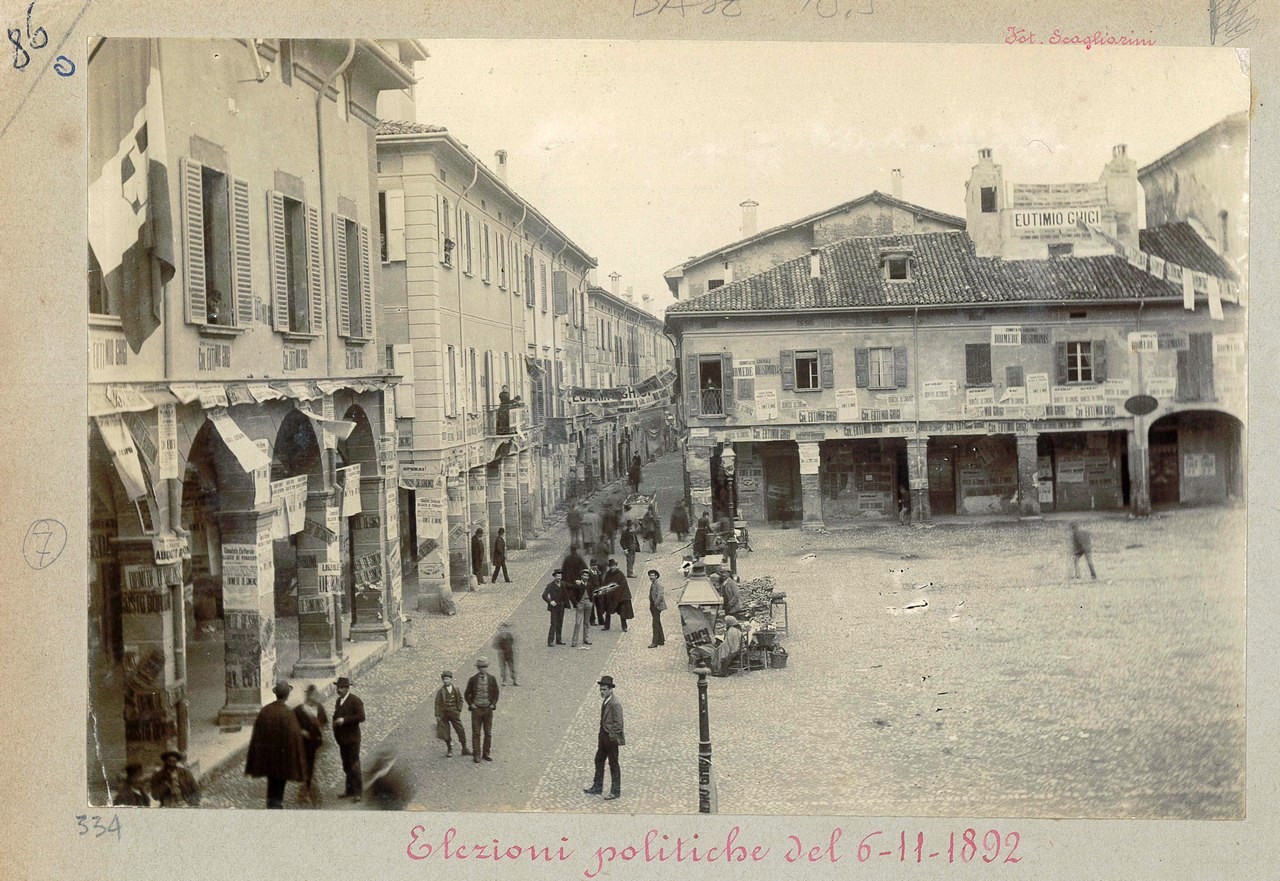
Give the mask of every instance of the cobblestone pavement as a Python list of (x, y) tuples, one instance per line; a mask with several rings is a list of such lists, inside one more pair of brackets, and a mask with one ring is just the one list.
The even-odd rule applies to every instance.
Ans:
[[(950, 523), (921, 529), (878, 524), (827, 533), (757, 528), (739, 566), (745, 579), (769, 575), (789, 594), (791, 633), (780, 640), (790, 653), (788, 667), (710, 680), (710, 710), (719, 812), (739, 814), (1230, 818), (1244, 815), (1244, 513), (1231, 509), (1180, 510), (1139, 522), (1120, 515), (1082, 515), (1093, 536), (1100, 581), (1071, 580), (1065, 516), (1023, 523)], [(417, 801), (431, 810), (508, 810), (619, 813), (697, 812), (697, 679), (688, 673), (674, 601), (665, 616), (667, 646), (649, 650), (649, 620), (642, 597), (629, 634), (594, 632), (590, 651), (545, 647), (547, 615), (538, 594), (565, 541), (559, 528), (513, 559), (513, 583), (462, 596), (457, 617), (415, 620), (419, 646), (396, 654), (354, 685), (369, 707), (365, 755), (385, 739), (417, 777)], [(504, 689), (495, 719), (493, 764), (443, 758), (429, 702), (442, 666), (452, 668), (461, 685), (501, 620), (512, 620), (521, 686)], [(599, 708), (595, 679), (613, 674), (626, 712), (627, 745), (622, 748), (623, 799), (608, 803), (580, 792), (590, 782)], [(235, 768), (210, 784), (206, 804), (261, 807), (266, 784), (243, 779)], [(678, 588), (680, 549), (669, 535), (657, 554), (637, 557), (637, 573), (654, 565)], [(644, 471), (668, 499), (679, 491), (679, 459), (671, 455)], [(336, 748), (321, 751), (320, 776), (326, 794), (342, 786)], [(927, 608), (903, 610), (923, 598)]]

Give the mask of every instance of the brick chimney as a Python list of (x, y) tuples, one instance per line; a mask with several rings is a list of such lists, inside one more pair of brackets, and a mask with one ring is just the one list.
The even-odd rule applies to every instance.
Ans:
[(891, 170), (891, 194), (895, 199), (902, 200), (903, 198), (902, 171), (898, 167)]
[(750, 199), (740, 203), (742, 214), (741, 233), (743, 238), (749, 238), (757, 233), (757, 209), (759, 203)]
[(500, 149), (494, 153), (495, 163), (495, 170), (502, 183), (508, 184), (508, 155), (506, 150)]

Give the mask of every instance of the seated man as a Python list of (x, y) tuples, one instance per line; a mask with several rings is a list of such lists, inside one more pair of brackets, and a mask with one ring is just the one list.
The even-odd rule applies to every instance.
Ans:
[(729, 675), (744, 647), (744, 639), (740, 625), (736, 618), (730, 615), (725, 617), (726, 631), (723, 637), (714, 647), (696, 646), (692, 649), (696, 658), (703, 661), (710, 667), (712, 675), (721, 676)]

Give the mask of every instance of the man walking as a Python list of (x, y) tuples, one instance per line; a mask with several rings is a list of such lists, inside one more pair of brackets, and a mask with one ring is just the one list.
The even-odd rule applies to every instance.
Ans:
[(591, 589), (585, 571), (575, 582), (565, 582), (568, 599), (574, 611), (574, 621), (571, 639), (571, 647), (577, 648), (580, 635), (583, 649), (592, 645), (588, 638), (588, 626), (593, 606), (592, 605)]
[(665, 590), (660, 581), (660, 572), (655, 569), (649, 569), (647, 574), (650, 580), (649, 602), (652, 619), (652, 638), (649, 648), (664, 646), (665, 638), (661, 620), (661, 613), (668, 608), (664, 596)]
[(494, 566), (491, 582), (496, 583), (499, 570), (501, 570), (506, 584), (511, 582), (507, 569), (506, 560), (506, 550), (505, 527), (499, 527), (493, 543), (492, 551)]
[(506, 685), (509, 672), (512, 685), (518, 686), (514, 661), (514, 636), (511, 632), (507, 622), (503, 622), (500, 626), (493, 643), (493, 647), (497, 650), (500, 662), (500, 672), (502, 679), (502, 685)]
[(286, 682), (280, 681), (272, 688), (277, 700), (261, 708), (255, 720), (248, 749), (245, 774), (254, 778), (267, 777), (266, 808), (283, 810), (285, 789), (288, 781), (303, 782), (307, 777), (306, 757), (302, 732), (294, 712), (286, 703), (292, 687)]
[(607, 759), (611, 781), (610, 792), (603, 797), (608, 800), (620, 798), (620, 776), (619, 747), (625, 743), (622, 705), (614, 693), (615, 684), (612, 676), (604, 675), (598, 682), (602, 701), (597, 750), (594, 758), (595, 772), (592, 786), (584, 789), (584, 793), (598, 795), (603, 794), (604, 767)]
[(547, 637), (548, 648), (554, 645), (563, 646), (562, 631), (565, 610), (568, 604), (567, 593), (561, 580), (562, 570), (557, 568), (552, 574), (552, 581), (547, 585), (542, 594), (542, 598), (550, 614), (550, 624)]
[(634, 571), (634, 562), (637, 554), (640, 550), (640, 544), (639, 539), (634, 530), (632, 522), (628, 521), (623, 529), (620, 540), (621, 547), (625, 554), (627, 570), (627, 577), (636, 577)]
[(345, 789), (340, 798), (350, 798), (358, 802), (362, 797), (363, 785), (360, 758), (361, 734), (360, 725), (366, 720), (363, 700), (350, 692), (350, 679), (344, 676), (335, 681), (337, 695), (332, 724), (334, 737), (339, 747), (345, 778)]
[(478, 584), (485, 584), (485, 550), (482, 527), (477, 527), (471, 539), (471, 555), (472, 571), (477, 579)]
[(442, 684), (435, 694), (434, 709), (438, 732), (443, 731), (443, 738), (447, 746), (446, 758), (453, 756), (451, 730), (457, 734), (463, 756), (469, 755), (464, 727), (459, 719), (464, 700), (462, 694), (454, 685), (451, 671), (446, 670), (441, 673)]
[(491, 743), (493, 714), (499, 698), (500, 692), (497, 680), (487, 672), (488, 660), (482, 657), (476, 660), (475, 665), (478, 671), (468, 681), (464, 694), (465, 701), (471, 714), (472, 732), (472, 753), (474, 762), (491, 761)]
[(642, 470), (642, 463), (639, 454), (635, 454), (631, 460), (628, 472), (628, 479), (633, 494), (638, 494), (641, 482)]
[(1080, 528), (1078, 522), (1073, 521), (1069, 523), (1071, 531), (1072, 561), (1072, 578), (1079, 578), (1079, 559), (1083, 556), (1086, 561), (1092, 580), (1097, 580), (1097, 576), (1093, 565), (1091, 552), (1092, 548), (1091, 537), (1088, 532)]
[(583, 537), (582, 533), (583, 517), (576, 503), (574, 503), (570, 508), (566, 515), (566, 524), (570, 533), (570, 539), (571, 545), (581, 546)]

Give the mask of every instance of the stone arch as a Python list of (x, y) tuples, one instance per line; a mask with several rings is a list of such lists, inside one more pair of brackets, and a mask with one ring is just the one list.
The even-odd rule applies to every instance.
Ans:
[(1244, 425), (1238, 417), (1219, 408), (1202, 407), (1178, 410), (1153, 421), (1147, 430), (1151, 502), (1153, 506), (1216, 504), (1244, 500)]

